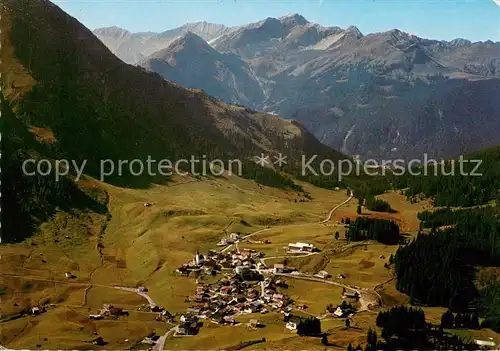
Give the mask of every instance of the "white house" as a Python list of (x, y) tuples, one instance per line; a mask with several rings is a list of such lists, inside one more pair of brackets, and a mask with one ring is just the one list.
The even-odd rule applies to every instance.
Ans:
[(344, 312), (341, 307), (337, 307), (337, 309), (332, 313), (337, 317), (342, 317), (344, 314)]
[(290, 330), (297, 330), (298, 325), (301, 319), (296, 316), (291, 316), (289, 320), (286, 325), (286, 328)]
[(325, 271), (321, 271), (314, 275), (320, 278), (325, 279), (331, 277), (331, 275), (327, 272)]
[(493, 347), (497, 344), (495, 342), (491, 341), (475, 339), (474, 341), (477, 345), (482, 346), (486, 346)]
[(284, 271), (284, 265), (282, 264), (274, 264), (274, 266), (273, 270), (275, 274), (278, 273), (283, 273)]
[(236, 274), (240, 274), (250, 270), (251, 269), (247, 266), (237, 266), (235, 269)]
[(288, 249), (292, 251), (293, 251), (312, 252), (314, 248), (314, 245), (306, 243), (296, 242), (298, 243), (291, 243), (288, 245)]

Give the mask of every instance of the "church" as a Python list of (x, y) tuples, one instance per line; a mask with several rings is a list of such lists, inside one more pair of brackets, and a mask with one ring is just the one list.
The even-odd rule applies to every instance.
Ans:
[(195, 265), (199, 266), (203, 265), (204, 261), (205, 261), (205, 257), (201, 254), (200, 255), (199, 250), (197, 250), (194, 260)]

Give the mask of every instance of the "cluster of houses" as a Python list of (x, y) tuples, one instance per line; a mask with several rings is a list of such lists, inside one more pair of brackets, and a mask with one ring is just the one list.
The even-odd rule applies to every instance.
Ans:
[(247, 242), (253, 244), (269, 244), (273, 243), (271, 241), (266, 239), (267, 240), (257, 240), (247, 239)]
[(197, 252), (193, 260), (183, 265), (177, 269), (177, 273), (188, 275), (193, 273), (197, 275), (203, 273), (210, 275), (214, 275), (218, 272), (226, 270), (233, 270), (240, 274), (243, 270), (259, 269), (263, 267), (261, 263), (256, 261), (264, 256), (264, 254), (254, 250), (246, 249), (239, 250), (239, 248), (230, 252), (219, 252), (215, 250), (210, 250), (205, 256), (198, 251)]
[(97, 313), (89, 314), (88, 318), (94, 320), (99, 320), (104, 319), (107, 317), (111, 317), (128, 316), (129, 312), (122, 309), (109, 304), (104, 304), (102, 308)]
[(220, 246), (225, 246), (230, 245), (234, 243), (240, 239), (240, 234), (236, 233), (231, 233), (226, 237), (222, 238), (217, 245)]
[(37, 306), (30, 308), (29, 313), (29, 314), (34, 315), (38, 315), (47, 311), (47, 308), (44, 306)]
[(275, 280), (270, 277), (260, 281), (246, 281), (238, 274), (230, 274), (225, 276), (217, 282), (213, 284), (197, 284), (195, 295), (188, 297), (186, 301), (194, 303), (191, 307), (187, 309), (187, 313), (181, 316), (182, 328), (178, 328), (177, 334), (186, 335), (197, 332), (198, 320), (203, 319), (219, 324), (234, 325), (236, 317), (243, 314), (259, 313), (264, 314), (273, 310), (284, 310), (289, 303), (288, 297), (277, 290), (288, 286), (279, 279)]
[(286, 266), (283, 264), (274, 264), (273, 268), (272, 270), (274, 274), (281, 273), (290, 273), (296, 271), (296, 268), (294, 267)]
[(315, 274), (314, 275), (314, 276), (322, 279), (326, 279), (331, 277), (331, 276), (328, 272), (324, 271), (321, 271)]
[(344, 301), (339, 305), (335, 307), (332, 305), (328, 305), (327, 308), (327, 312), (332, 313), (335, 317), (340, 318), (350, 318), (355, 314), (356, 310), (356, 308), (351, 304)]

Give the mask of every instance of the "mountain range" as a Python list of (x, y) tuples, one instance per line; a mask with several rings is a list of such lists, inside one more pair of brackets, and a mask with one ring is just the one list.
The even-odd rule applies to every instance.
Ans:
[[(160, 34), (125, 34), (120, 28), (100, 29), (93, 31), (109, 48), (125, 61), (156, 72), (169, 80), (189, 88), (200, 88), (210, 95), (225, 102), (237, 104), (299, 121), (322, 142), (347, 154), (381, 158), (421, 158), (425, 152), (431, 157), (454, 157), (463, 153), (479, 150), (500, 143), (500, 44), (490, 41), (473, 43), (464, 39), (445, 41), (423, 39), (396, 29), (364, 35), (354, 26), (344, 29), (337, 27), (324, 27), (308, 21), (300, 15), (292, 14), (277, 18), (270, 18), (251, 24), (230, 28), (205, 22), (189, 24)], [(135, 44), (138, 40), (142, 43), (140, 47)]]

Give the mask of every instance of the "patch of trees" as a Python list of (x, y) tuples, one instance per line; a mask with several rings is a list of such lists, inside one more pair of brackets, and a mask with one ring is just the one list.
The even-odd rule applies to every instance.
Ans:
[(391, 207), (389, 203), (383, 200), (375, 198), (376, 197), (371, 195), (366, 198), (366, 202), (365, 203), (367, 208), (372, 211), (379, 212), (388, 212), (390, 213), (395, 212)]
[(444, 208), (433, 211), (426, 211), (418, 213), (417, 217), (422, 221), (422, 228), (431, 228), (435, 229), (439, 227), (444, 226), (456, 224), (459, 219), (465, 216), (473, 215), (477, 215), (481, 213), (489, 212), (488, 208), (483, 208), (461, 209), (455, 210), (448, 208)]
[(351, 221), (352, 220), (348, 217), (344, 218), (342, 218), (341, 221), (341, 223), (347, 225), (347, 226), (350, 225)]
[(383, 328), (382, 338), (389, 339), (393, 336), (402, 337), (406, 336), (409, 331), (420, 331), (426, 328), (425, 314), (422, 309), (403, 306), (392, 307), (389, 311), (379, 312), (376, 321), (377, 327)]
[(379, 349), (379, 346), (378, 339), (376, 331), (369, 328), (367, 335), (367, 344), (365, 348), (365, 351), (375, 351)]
[(389, 311), (380, 312), (377, 317), (376, 322), (377, 326), (382, 328), (381, 336), (384, 340), (384, 342), (377, 340), (376, 333), (369, 330), (367, 337), (368, 344), (365, 350), (425, 349), (446, 350), (476, 350), (478, 345), (461, 339), (455, 335), (450, 335), (441, 330), (434, 328), (426, 321), (424, 312), (422, 309), (403, 306), (392, 307)]
[(428, 235), (420, 235), (408, 245), (399, 248), (395, 256), (395, 267), (397, 278), (397, 289), (410, 295), (411, 301), (434, 306), (445, 306), (457, 311), (466, 310), (473, 305), (479, 294), (472, 281), (475, 273), (474, 266), (498, 266), (500, 262), (500, 222), (496, 216), (483, 213), (471, 213), (458, 219), (455, 226), (442, 231), (434, 231)]
[(482, 327), (486, 328), (490, 328), (498, 332), (500, 331), (500, 282), (496, 281), (489, 285), (480, 292), (480, 313), (485, 319), (482, 323)]
[(440, 327), (444, 329), (462, 328), (473, 329), (480, 329), (479, 316), (478, 312), (470, 313), (457, 313), (455, 314), (449, 310), (442, 314)]
[(435, 166), (429, 165), (426, 173), (421, 169), (422, 175), (410, 175), (408, 171), (406, 175), (392, 177), (394, 187), (398, 189), (406, 189), (405, 193), (409, 199), (421, 194), (427, 197), (432, 197), (436, 206), (454, 206), (469, 207), (484, 204), (492, 200), (500, 200), (500, 147), (495, 147), (472, 155), (468, 155), (463, 159), (470, 160), (482, 160), (482, 164), (475, 171), (476, 163), (469, 162), (462, 165), (464, 174), (481, 173), (481, 176), (473, 176), (461, 175), (460, 164), (458, 160), (448, 161), (445, 165), (443, 170), (442, 165)]
[(364, 199), (373, 196), (380, 195), (393, 188), (392, 187), (390, 179), (391, 178), (379, 176), (370, 176), (361, 174), (358, 178), (353, 179), (349, 179), (347, 182), (349, 186), (354, 192), (354, 197), (360, 199)]
[(312, 318), (301, 318), (298, 324), (297, 325), (297, 333), (301, 336), (317, 336), (321, 334), (321, 324), (320, 320), (314, 317), (310, 317)]
[(398, 225), (393, 221), (382, 219), (361, 217), (363, 218), (358, 218), (350, 224), (346, 234), (346, 239), (353, 241), (374, 240), (389, 245), (397, 244), (400, 239), (400, 230)]
[(295, 184), (289, 177), (276, 172), (271, 169), (250, 163), (245, 163), (242, 168), (242, 177), (254, 180), (258, 183), (264, 185), (279, 188), (289, 188), (299, 192), (303, 192), (303, 188), (299, 185)]

